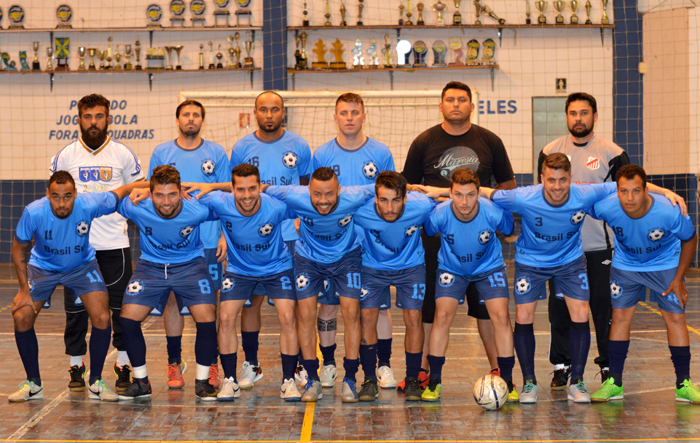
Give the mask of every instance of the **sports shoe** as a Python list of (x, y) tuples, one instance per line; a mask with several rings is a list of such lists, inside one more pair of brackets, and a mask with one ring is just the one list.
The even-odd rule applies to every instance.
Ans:
[(359, 401), (359, 396), (357, 392), (356, 386), (356, 382), (348, 379), (343, 379), (343, 385), (341, 399), (343, 403), (354, 403)]
[(296, 402), (301, 400), (301, 394), (297, 387), (294, 379), (291, 378), (284, 380), (280, 388), (280, 397), (286, 401), (291, 402)]
[(608, 367), (603, 367), (599, 373), (601, 376), (601, 383), (605, 382), (610, 376), (609, 369)]
[(239, 379), (239, 383), (240, 389), (246, 390), (254, 388), (254, 382), (260, 380), (263, 376), (262, 370), (260, 365), (255, 366), (251, 365), (248, 361), (244, 361), (242, 368), (241, 376)]
[(96, 382), (89, 386), (88, 391), (88, 395), (90, 399), (94, 399), (98, 400), (111, 402), (115, 402), (119, 400), (119, 396), (113, 391), (101, 380), (97, 380)]
[(378, 381), (375, 379), (368, 379), (363, 382), (362, 387), (359, 393), (359, 401), (371, 401), (375, 400), (378, 396), (379, 391), (378, 388)]
[(149, 398), (151, 397), (152, 391), (150, 381), (147, 385), (137, 381), (133, 381), (130, 385), (123, 393), (118, 394), (120, 400), (129, 400)]
[(573, 401), (576, 403), (591, 403), (591, 396), (588, 392), (583, 380), (578, 380), (576, 383), (572, 382), (568, 389), (568, 400)]
[(609, 377), (601, 386), (602, 387), (591, 396), (591, 401), (596, 402), (604, 402), (623, 399), (624, 390), (623, 386), (619, 386), (615, 385), (613, 377)]
[(322, 389), (320, 381), (309, 380), (305, 386), (304, 392), (301, 397), (301, 401), (308, 402), (314, 402), (322, 398)]
[(131, 376), (130, 378), (131, 369), (129, 365), (124, 365), (120, 368), (115, 362), (114, 369), (114, 373), (117, 378), (115, 385), (115, 389), (116, 393), (120, 393), (124, 391), (131, 383)]
[(80, 392), (84, 391), (86, 384), (84, 378), (86, 374), (87, 370), (84, 364), (80, 366), (75, 365), (70, 367), (69, 372), (70, 376), (69, 391)]
[(405, 400), (410, 401), (420, 401), (422, 397), (423, 390), (420, 385), (418, 380), (413, 379), (406, 381), (406, 385), (404, 389), (405, 396)]
[(500, 368), (495, 368), (497, 369), (492, 369), (490, 372), (491, 375), (494, 375), (500, 377)]
[(567, 366), (562, 364), (557, 364), (553, 372), (553, 376), (551, 384), (550, 383), (551, 390), (556, 391), (566, 390), (571, 376), (571, 366)]
[(218, 367), (218, 363), (217, 363), (210, 365), (209, 378), (208, 380), (210, 385), (211, 385), (215, 388), (219, 388), (221, 384), (219, 371)]
[(224, 379), (220, 390), (216, 397), (220, 401), (232, 401), (236, 398), (240, 397), (240, 389), (238, 384), (234, 381), (233, 377), (224, 378)]
[(197, 397), (203, 401), (217, 401), (217, 394), (216, 389), (209, 383), (209, 379), (205, 381), (200, 383), (198, 382), (195, 383), (195, 393)]
[(510, 383), (509, 386), (509, 391), (507, 399), (508, 404), (509, 403), (517, 403), (520, 401), (520, 397), (517, 391), (515, 383)]
[(24, 402), (30, 400), (37, 400), (43, 398), (43, 382), (41, 386), (38, 386), (34, 383), (27, 380), (18, 385), (18, 391), (12, 394), (8, 397), (9, 402)]
[(537, 403), (537, 394), (538, 388), (536, 384), (531, 380), (526, 380), (522, 389), (519, 402), (522, 404)]
[(424, 401), (437, 401), (440, 399), (441, 389), (441, 383), (438, 382), (438, 380), (430, 380), (428, 385), (426, 389), (422, 392), (421, 399)]
[(184, 380), (183, 375), (186, 372), (187, 366), (185, 362), (181, 360), (179, 364), (174, 363), (172, 364), (168, 364), (168, 380), (167, 384), (170, 389), (182, 389), (185, 384)]
[[(323, 388), (333, 387), (336, 380), (337, 374), (337, 370), (335, 365), (324, 365), (321, 370), (320, 377), (321, 384)], [(304, 370), (305, 376), (307, 371)]]
[(700, 391), (697, 386), (694, 385), (690, 379), (686, 379), (683, 383), (681, 388), (676, 390), (676, 401), (681, 402), (686, 402), (694, 404), (700, 404)]
[[(419, 384), (422, 389), (426, 388), (429, 382), (429, 372), (425, 372), (424, 370), (419, 371), (418, 380)], [(398, 392), (404, 392), (406, 383), (405, 379), (397, 384), (396, 388)]]
[(305, 386), (309, 380), (307, 371), (305, 370), (303, 366), (299, 365), (297, 365), (297, 367), (295, 371), (295, 380), (300, 384)]
[(378, 382), (378, 386), (383, 389), (389, 389), (397, 387), (397, 382), (394, 376), (392, 368), (388, 366), (382, 366), (377, 370)]

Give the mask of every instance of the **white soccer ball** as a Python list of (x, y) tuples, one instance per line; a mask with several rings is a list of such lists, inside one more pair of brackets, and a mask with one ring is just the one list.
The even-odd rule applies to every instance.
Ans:
[(448, 286), (452, 284), (454, 280), (454, 275), (450, 273), (444, 272), (440, 274), (439, 279), (440, 284), (444, 286)]
[(622, 289), (620, 285), (616, 282), (611, 282), (610, 285), (611, 296), (614, 298), (618, 297), (622, 294)]
[(89, 225), (86, 221), (82, 221), (77, 224), (76, 229), (76, 233), (81, 237), (86, 235), (89, 231)]
[(265, 237), (271, 234), (273, 230), (273, 225), (269, 223), (266, 223), (259, 228), (259, 234), (263, 237)]
[(283, 161), (286, 167), (290, 168), (290, 169), (295, 167), (297, 163), (297, 156), (292, 152), (286, 152), (283, 157)]
[(141, 282), (137, 281), (131, 281), (127, 287), (127, 291), (131, 294), (135, 294), (140, 293), (143, 289)]
[(585, 217), (586, 213), (583, 211), (578, 211), (572, 215), (570, 220), (572, 224), (579, 224)]
[(373, 178), (377, 175), (378, 170), (376, 166), (373, 162), (368, 162), (363, 166), (363, 170), (362, 170), (364, 175), (369, 178)]
[(664, 231), (660, 229), (654, 229), (649, 232), (649, 239), (654, 242), (659, 241), (664, 235)]
[(418, 226), (410, 226), (410, 227), (406, 229), (405, 234), (406, 237), (409, 237), (413, 235), (419, 228)]
[(181, 237), (185, 238), (190, 235), (195, 228), (193, 227), (195, 226), (189, 226), (182, 229), (181, 229), (180, 233)]
[(480, 233), (479, 237), (479, 241), (481, 244), (485, 244), (489, 242), (491, 237), (491, 232), (489, 231), (484, 231)]
[(529, 291), (530, 287), (530, 281), (525, 277), (518, 279), (516, 283), (516, 288), (517, 292), (523, 294)]
[(222, 291), (227, 291), (233, 288), (234, 286), (234, 281), (230, 278), (226, 277), (222, 282)]
[(309, 279), (305, 274), (301, 274), (296, 277), (296, 285), (298, 289), (303, 289), (307, 287), (309, 283)]
[(478, 379), (473, 389), (473, 393), (476, 403), (484, 409), (490, 411), (499, 409), (506, 403), (508, 394), (508, 384), (500, 377), (495, 375), (489, 374)]
[(214, 172), (215, 168), (215, 163), (211, 160), (206, 160), (202, 165), (202, 172), (206, 175), (210, 175)]
[(351, 221), (352, 219), (352, 215), (347, 215), (349, 216), (344, 217), (338, 221), (340, 222), (338, 223), (340, 227), (344, 227), (348, 225)]

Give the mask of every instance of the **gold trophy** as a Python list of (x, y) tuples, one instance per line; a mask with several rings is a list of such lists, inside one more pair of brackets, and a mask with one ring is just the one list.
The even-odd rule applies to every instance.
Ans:
[(382, 52), (385, 56), (385, 63), (384, 68), (393, 68), (393, 65), (391, 63), (391, 47), (390, 40), (388, 35), (385, 35), (385, 46)]
[(307, 27), (310, 25), (308, 18), (308, 15), (307, 2), (304, 2), (304, 8), (303, 13), (304, 17), (303, 21), (302, 26)]
[(453, 25), (458, 26), (462, 24), (462, 19), (460, 11), (459, 11), (461, 0), (456, 0), (454, 1), (455, 7), (455, 12), (453, 16)]
[[(244, 42), (245, 52), (246, 50), (246, 56), (244, 60), (244, 67), (249, 68), (253, 68), (254, 66), (254, 60), (252, 56), (251, 57), (251, 53), (254, 48), (254, 43), (253, 41), (249, 39)], [(250, 36), (250, 31), (246, 34)]]
[(564, 24), (564, 18), (561, 14), (561, 12), (565, 9), (566, 3), (562, 0), (555, 0), (557, 1), (553, 1), (553, 6), (558, 13), (559, 13), (556, 17), (556, 24)]
[(591, 0), (587, 0), (586, 3), (585, 8), (587, 16), (587, 19), (585, 23), (587, 25), (591, 25), (592, 23), (592, 21), (590, 19), (590, 14), (592, 7), (590, 1)]
[(172, 51), (176, 48), (173, 46), (164, 46), (165, 51), (167, 55), (167, 64), (165, 69), (168, 70), (173, 70), (172, 59)]
[(88, 54), (90, 58), (90, 62), (88, 68), (89, 71), (95, 71), (96, 67), (94, 62), (94, 58), (97, 52), (96, 48), (88, 48)]
[(138, 35), (135, 44), (135, 56), (136, 64), (134, 69), (137, 70), (142, 70), (142, 65), (141, 67), (140, 60), (141, 45)]
[(330, 51), (334, 56), (335, 60), (330, 63), (330, 69), (346, 69), (346, 65), (343, 59), (343, 53), (345, 52), (339, 39), (335, 39), (337, 40), (332, 44), (333, 49)]
[(425, 25), (424, 20), (422, 15), (424, 8), (424, 6), (421, 0), (418, 4), (417, 6), (418, 12), (419, 10), (417, 24), (418, 26), (422, 26)]
[(326, 11), (325, 18), (326, 16), (326, 21), (324, 24), (324, 26), (332, 26), (331, 22), (330, 21), (331, 14), (330, 13), (330, 7), (329, 0), (326, 0)]
[(312, 69), (328, 69), (328, 64), (325, 60), (325, 55), (326, 49), (323, 40), (319, 39), (315, 45), (315, 49), (312, 50), (317, 57), (317, 61), (312, 62)]
[(119, 46), (121, 45), (117, 45), (115, 49), (115, 70), (121, 70), (122, 68), (121, 61), (122, 55), (119, 51)]
[[(234, 54), (236, 58), (236, 66), (237, 68), (241, 68), (242, 66), (240, 62), (242, 52), (238, 42), (239, 42), (240, 36), (239, 32), (234, 33), (234, 39), (236, 43), (236, 45), (234, 49)], [(304, 34), (305, 36), (305, 33), (301, 33)]]
[(491, 17), (498, 21), (501, 25), (505, 24), (506, 20), (502, 18), (499, 18), (491, 8), (487, 5), (479, 5), (482, 13)]
[(579, 24), (579, 19), (576, 13), (578, 9), (579, 5), (579, 1), (577, 0), (573, 0), (569, 2), (569, 5), (573, 13), (571, 17), (571, 24)]
[(98, 51), (97, 54), (100, 61), (100, 63), (99, 70), (103, 70), (105, 69), (104, 64), (107, 54), (107, 51), (105, 50), (101, 50), (103, 51)]
[(362, 17), (362, 12), (364, 7), (363, 2), (365, 0), (359, 0), (358, 9), (358, 19), (357, 26), (363, 26)]
[(345, 19), (346, 13), (346, 8), (344, 4), (345, 3), (341, 3), (340, 12), (341, 16), (341, 20), (340, 25), (342, 27), (347, 26), (347, 23)]
[(200, 44), (199, 46), (200, 50), (199, 55), (199, 70), (204, 70), (204, 44)]
[(431, 6), (433, 6), (433, 10), (437, 12), (438, 15), (436, 24), (439, 26), (443, 26), (445, 25), (444, 20), (442, 16), (442, 14), (448, 6), (440, 1), (442, 0), (437, 0), (439, 1)]
[(53, 71), (54, 69), (52, 65), (53, 48), (50, 44), (46, 49), (47, 57), (47, 62), (46, 71)]
[(539, 0), (535, 2), (536, 9), (540, 11), (540, 15), (538, 19), (538, 23), (541, 24), (546, 24), (547, 21), (544, 12), (548, 6), (548, 2), (543, 0)]
[(406, 15), (407, 19), (404, 25), (411, 26), (413, 25), (413, 22), (411, 20), (412, 15), (411, 10), (411, 0), (408, 0), (407, 6), (407, 10)]
[(234, 61), (234, 53), (235, 51), (233, 47), (231, 45), (228, 49), (229, 59), (230, 57), (230, 62), (228, 66), (227, 65), (227, 69), (233, 69), (235, 68)]
[(403, 26), (404, 24), (403, 15), (405, 7), (402, 2), (401, 2), (399, 6), (400, 16), (398, 23), (399, 26)]
[(607, 25), (609, 24), (609, 19), (607, 15), (607, 8), (608, 0), (601, 0), (603, 7), (603, 14), (601, 22), (602, 24)]
[(41, 71), (39, 59), (38, 58), (39, 42), (33, 42), (34, 60), (33, 58), (32, 67), (32, 71)]
[(526, 0), (526, 24), (530, 25), (531, 24), (531, 20), (530, 15), (531, 17), (531, 12), (529, 0)]
[(80, 71), (85, 71), (86, 69), (85, 65), (84, 64), (84, 58), (86, 50), (86, 48), (84, 47), (79, 47), (78, 50), (80, 61), (80, 63), (78, 69)]
[(480, 20), (481, 4), (480, 6), (479, 0), (474, 0), (475, 9), (476, 15), (476, 20), (474, 24), (477, 25), (481, 25), (482, 23)]
[[(182, 70), (180, 59), (181, 50), (182, 50), (184, 46), (180, 45), (174, 47), (175, 53), (176, 51), (177, 60), (175, 68), (177, 70)], [(128, 59), (127, 62), (128, 64)]]
[(125, 70), (133, 70), (133, 65), (132, 65), (130, 60), (132, 55), (133, 55), (131, 45), (125, 45), (125, 54), (124, 54), (126, 59)]

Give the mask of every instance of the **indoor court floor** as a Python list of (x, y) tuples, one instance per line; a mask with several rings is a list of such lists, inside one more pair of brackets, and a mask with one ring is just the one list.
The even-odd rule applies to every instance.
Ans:
[[(553, 392), (549, 389), (552, 367), (546, 358), (549, 338), (546, 303), (539, 303), (535, 325), (537, 341), (537, 372), (540, 388), (537, 405), (506, 404), (499, 412), (484, 411), (473, 401), (472, 390), (475, 380), (490, 371), (473, 319), (466, 317), (466, 307), (461, 307), (454, 323), (443, 376), (443, 394), (440, 402), (407, 402), (395, 390), (382, 390), (376, 402), (344, 404), (340, 401), (342, 369), (334, 389), (323, 389), (323, 399), (316, 404), (286, 403), (278, 395), (281, 375), (278, 346), (278, 323), (273, 308), (264, 304), (260, 360), (265, 375), (252, 390), (246, 391), (233, 403), (199, 402), (194, 395), (194, 324), (188, 317), (183, 342), (183, 357), (189, 365), (184, 391), (166, 389), (166, 351), (162, 319), (151, 317), (143, 324), (148, 346), (148, 369), (154, 391), (152, 401), (105, 403), (89, 400), (86, 393), (71, 393), (68, 389), (68, 357), (64, 355), (63, 332), (65, 321), (61, 296), (55, 296), (52, 308), (41, 313), (36, 326), (40, 349), (40, 365), (46, 398), (28, 403), (10, 404), (5, 399), (25, 377), (13, 336), (11, 305), (17, 287), (13, 267), (2, 265), (0, 277), (0, 441), (129, 441), (152, 442), (187, 441), (390, 441), (394, 442), (435, 441), (682, 441), (700, 440), (700, 405), (675, 403), (674, 377), (663, 320), (655, 305), (639, 304), (633, 325), (632, 340), (625, 371), (625, 401), (606, 404), (575, 404), (566, 400), (566, 392)], [(688, 276), (690, 296), (687, 312), (692, 354), (691, 376), (700, 381), (700, 272), (692, 270)], [(393, 307), (394, 349), (392, 364), (397, 379), (404, 377), (403, 327), (401, 313)], [(594, 336), (585, 379), (591, 393), (601, 385), (593, 360), (597, 353)], [(113, 387), (112, 367), (117, 357), (113, 348), (106, 361), (105, 379)], [(339, 322), (337, 359), (343, 362), (342, 322)], [(517, 363), (513, 377), (520, 391), (522, 377)], [(239, 348), (239, 369), (242, 358)]]

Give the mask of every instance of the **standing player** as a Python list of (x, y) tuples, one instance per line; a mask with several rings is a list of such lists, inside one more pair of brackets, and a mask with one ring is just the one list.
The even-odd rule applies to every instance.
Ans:
[[(179, 132), (178, 139), (158, 145), (152, 155), (149, 166), (149, 180), (156, 166), (167, 165), (175, 167), (181, 175), (181, 180), (185, 182), (207, 183), (228, 182), (230, 170), (227, 156), (223, 147), (213, 142), (202, 139), (200, 133), (205, 117), (205, 108), (196, 100), (186, 100), (176, 108), (176, 122)], [(183, 374), (187, 366), (181, 357), (182, 332), (184, 327), (184, 320), (177, 307), (175, 297), (171, 294), (163, 314), (167, 341), (168, 361), (168, 385), (170, 389), (181, 389), (184, 385)], [(216, 220), (202, 223), (200, 233), (208, 269), (211, 275), (214, 291), (220, 291), (223, 269), (222, 262), (226, 256), (226, 242), (222, 235), (220, 223)], [(218, 365), (214, 359), (210, 371), (210, 383), (215, 387), (219, 387)]]
[(696, 250), (698, 237), (691, 220), (665, 198), (648, 194), (645, 171), (637, 165), (628, 165), (621, 168), (616, 175), (617, 185), (617, 196), (611, 196), (595, 205), (591, 215), (606, 221), (615, 233), (616, 252), (613, 257), (610, 282), (613, 310), (609, 347), (610, 365), (610, 377), (603, 382), (602, 388), (591, 396), (593, 401), (621, 400), (624, 394), (622, 375), (630, 343), (630, 327), (637, 303), (646, 299), (646, 288), (651, 290), (651, 300), (657, 302), (666, 325), (670, 352), (676, 375), (676, 401), (700, 404), (700, 392), (690, 379), (690, 355), (689, 336), (685, 318), (685, 309), (688, 299), (688, 291), (685, 284), (685, 276)]
[[(108, 295), (106, 286), (95, 257), (95, 249), (87, 239), (95, 218), (114, 212), (120, 199), (124, 198), (134, 185), (124, 186), (109, 192), (78, 194), (73, 177), (67, 171), (55, 171), (50, 178), (46, 197), (32, 203), (26, 207), (18, 224), (12, 249), (13, 259), (18, 278), (20, 289), (13, 301), (12, 309), (17, 347), (28, 379), (19, 386), (19, 390), (8, 397), (10, 402), (20, 402), (43, 398), (43, 389), (39, 369), (38, 343), (34, 327), (37, 316), (58, 285), (63, 285), (75, 299), (79, 296), (91, 320), (89, 398), (105, 401), (117, 401), (118, 397), (102, 380), (102, 371), (108, 350), (111, 332)], [(27, 257), (33, 237), (35, 243), (28, 260)]]
[[(236, 142), (231, 153), (230, 167), (232, 168), (244, 162), (255, 166), (259, 169), (262, 185), (308, 185), (311, 172), (311, 153), (308, 143), (300, 137), (282, 128), (286, 113), (283, 99), (277, 92), (265, 91), (256, 98), (254, 111), (259, 129)], [(258, 338), (261, 325), (261, 306), (265, 296), (263, 284), (253, 290), (250, 306), (244, 308), (241, 317), (241, 329), (242, 345), (246, 359), (242, 366), (242, 372), (239, 382), (241, 389), (250, 389), (263, 375), (257, 356), (259, 344)], [(282, 229), (283, 238), (291, 248), (298, 237), (292, 220), (283, 222)]]
[(378, 397), (378, 383), (376, 374), (377, 354), (377, 320), (381, 306), (391, 306), (390, 285), (396, 288), (396, 306), (402, 309), (406, 328), (405, 339), (406, 371), (405, 400), (420, 401), (422, 393), (418, 380), (422, 357), (423, 335), (421, 312), (425, 291), (425, 270), (424, 251), (420, 236), (417, 232), (428, 219), (435, 204), (432, 199), (422, 194), (413, 192), (407, 195), (407, 182), (403, 176), (393, 171), (384, 171), (377, 176), (375, 186), (375, 197), (358, 210), (355, 217), (356, 224), (363, 229), (362, 280), (362, 297), (360, 301), (362, 324), (362, 339), (360, 347), (360, 357), (365, 377), (359, 397), (360, 401), (372, 401)]
[(150, 397), (152, 392), (146, 368), (146, 345), (141, 326), (143, 321), (154, 308), (163, 311), (171, 291), (175, 293), (180, 308), (187, 307), (196, 323), (195, 353), (196, 359), (195, 394), (204, 401), (216, 401), (217, 392), (209, 382), (210, 367), (216, 352), (216, 296), (204, 256), (204, 251), (200, 236), (200, 223), (213, 219), (209, 209), (191, 200), (182, 200), (179, 172), (173, 167), (165, 165), (154, 169), (150, 179), (151, 198), (136, 206), (128, 199), (121, 201), (118, 210), (122, 215), (132, 220), (140, 230), (141, 257), (126, 291), (121, 317), (126, 346), (133, 365), (133, 383), (118, 398), (125, 400)]
[(438, 255), (438, 266), (435, 290), (436, 296), (436, 315), (430, 338), (431, 354), (427, 356), (430, 367), (429, 383), (421, 398), (427, 401), (438, 401), (441, 394), (441, 374), (449, 339), (449, 331), (459, 305), (464, 303), (466, 288), (474, 282), (479, 294), (480, 302), (486, 306), (493, 325), (498, 355), (497, 359), (500, 375), (508, 385), (508, 400), (512, 402), (518, 401), (518, 394), (512, 381), (512, 371), (515, 362), (512, 330), (508, 308), (509, 297), (506, 270), (500, 242), (495, 234), (497, 230), (506, 235), (510, 235), (515, 227), (512, 215), (487, 199), (479, 198), (480, 179), (474, 170), (467, 168), (457, 168), (451, 176), (450, 200), (439, 204), (423, 227), (430, 237), (440, 232), (441, 246)]
[[(450, 82), (444, 87), (439, 108), (444, 118), (443, 122), (425, 131), (416, 138), (410, 147), (402, 173), (409, 183), (449, 188), (451, 176), (455, 169), (465, 166), (476, 171), (482, 185), (490, 185), (495, 178), (496, 189), (512, 189), (516, 186), (513, 171), (505, 148), (500, 138), (483, 127), (471, 124), (470, 117), (475, 108), (470, 89), (466, 84), (459, 82)], [(440, 238), (423, 235), (423, 242), (426, 253), (426, 296), (423, 306), (423, 320), (426, 341), (424, 347), (422, 368), (427, 368), (428, 342), (435, 312), (435, 278), (438, 265), (437, 255), (440, 247)], [(488, 312), (485, 306), (479, 304), (479, 294), (474, 285), (470, 284), (467, 290), (468, 315), (476, 318), (479, 331), (491, 368), (497, 373), (497, 353), (494, 337), (493, 326), (489, 319)], [(422, 371), (420, 379), (424, 388), (428, 382), (428, 375)]]
[[(82, 97), (78, 103), (78, 120), (81, 136), (66, 146), (52, 158), (50, 170), (52, 174), (58, 170), (68, 171), (77, 182), (76, 188), (79, 193), (107, 192), (124, 185), (144, 180), (139, 159), (131, 149), (108, 136), (110, 102), (104, 97), (96, 93)], [(90, 244), (96, 251), (96, 258), (109, 293), (109, 306), (112, 312), (113, 344), (118, 353), (114, 371), (117, 378), (115, 391), (120, 392), (130, 385), (130, 364), (124, 344), (119, 318), (124, 291), (132, 273), (132, 265), (126, 220), (116, 212), (96, 219), (92, 225), (89, 238)], [(83, 306), (74, 302), (74, 295), (66, 291), (65, 295), (66, 327), (65, 336), (66, 352), (70, 357), (70, 379), (69, 388), (74, 391), (84, 391), (86, 368), (81, 359), (87, 349), (85, 340), (88, 324), (88, 317)]]
[[(594, 134), (593, 129), (598, 117), (596, 100), (591, 95), (579, 92), (569, 95), (566, 102), (567, 125), (571, 135), (562, 137), (548, 144), (541, 153), (539, 159), (538, 176), (542, 173), (542, 164), (547, 155), (560, 151), (569, 157), (572, 167), (572, 182), (578, 184), (587, 184), (613, 182), (617, 172), (621, 167), (630, 163), (627, 153), (614, 143)], [(612, 232), (605, 222), (588, 217), (584, 221), (581, 230), (583, 248), (586, 258), (590, 292), (590, 308), (596, 332), (596, 338), (599, 355), (594, 361), (601, 369), (601, 378), (605, 382), (608, 372), (608, 349), (609, 331), (612, 312), (609, 284), (610, 265), (613, 254)], [(552, 390), (562, 390), (566, 388), (571, 373), (568, 343), (570, 328), (570, 320), (565, 301), (558, 296), (549, 297), (549, 317), (551, 328), (549, 359), (555, 366), (554, 374), (551, 384)], [(552, 287), (550, 282), (550, 293), (557, 294), (556, 290)]]
[[(338, 97), (335, 107), (334, 119), (338, 126), (338, 136), (320, 147), (313, 153), (313, 170), (322, 167), (329, 167), (333, 169), (341, 186), (350, 186), (372, 184), (381, 171), (395, 171), (393, 156), (387, 146), (363, 134), (363, 123), (367, 120), (362, 98), (358, 94), (346, 93)], [(319, 298), (318, 331), (321, 352), (323, 357), (320, 379), (323, 387), (333, 387), (336, 376), (336, 367), (334, 354), (336, 347), (336, 319), (339, 303), (332, 290), (328, 290)], [(394, 388), (397, 384), (390, 365), (392, 342), (392, 326), (389, 305), (382, 306), (377, 323), (378, 342), (377, 346), (379, 386), (383, 388)]]

